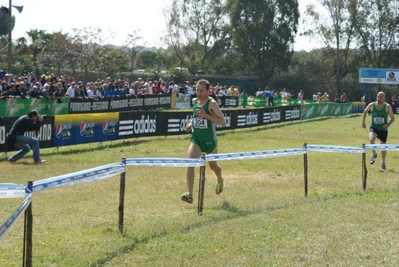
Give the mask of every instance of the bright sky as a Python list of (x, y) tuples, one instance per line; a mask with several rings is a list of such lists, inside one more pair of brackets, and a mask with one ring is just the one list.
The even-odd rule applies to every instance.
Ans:
[[(137, 31), (139, 35), (143, 37), (143, 41), (149, 46), (161, 47), (163, 44), (160, 38), (165, 35), (166, 28), (163, 12), (170, 7), (172, 0), (135, 0), (131, 1), (125, 0), (70, 0), (66, 1), (52, 0), (12, 0), (12, 5), (17, 6), (23, 6), (23, 11), (19, 14), (16, 8), (12, 8), (12, 13), (16, 20), (16, 24), (12, 33), (12, 40), (22, 37), (27, 37), (26, 32), (33, 29), (44, 30), (49, 33), (59, 31), (65, 33), (70, 32), (72, 28), (101, 28), (104, 34), (114, 33), (114, 41), (110, 43), (117, 45), (124, 45), (127, 35)], [(297, 37), (295, 46), (295, 50), (304, 50), (308, 51), (316, 47), (317, 43), (310, 42), (309, 38)], [(300, 10), (301, 14), (305, 9), (307, 4), (316, 0), (299, 0)], [(9, 0), (0, 0), (0, 5), (8, 7)]]

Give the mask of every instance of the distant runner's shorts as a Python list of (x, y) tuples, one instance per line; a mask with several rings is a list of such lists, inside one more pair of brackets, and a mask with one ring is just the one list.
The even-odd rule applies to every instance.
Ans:
[(378, 139), (382, 142), (385, 143), (386, 143), (388, 135), (388, 131), (382, 131), (375, 129), (377, 128), (370, 127), (370, 132), (372, 132), (376, 134)]
[(192, 136), (190, 142), (199, 146), (202, 152), (207, 153), (207, 154), (213, 152), (217, 146), (217, 141), (209, 141), (205, 142), (199, 141), (193, 137)]

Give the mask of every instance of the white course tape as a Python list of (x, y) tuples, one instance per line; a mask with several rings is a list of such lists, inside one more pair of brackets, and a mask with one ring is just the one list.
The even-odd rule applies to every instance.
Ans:
[(372, 150), (399, 150), (399, 145), (393, 144), (368, 144), (370, 145), (365, 145), (365, 149)]
[(335, 152), (354, 153), (364, 153), (364, 149), (362, 148), (356, 147), (340, 146), (336, 146), (318, 145), (307, 145), (306, 148), (309, 151), (329, 152)]
[(288, 156), (301, 154), (305, 154), (306, 150), (303, 148), (295, 148), (293, 149), (270, 150), (263, 151), (247, 152), (232, 153), (218, 154), (210, 154), (205, 156), (205, 160), (208, 161), (235, 160), (255, 159), (266, 158), (270, 158)]
[(0, 198), (21, 198), (25, 197), (25, 187), (24, 185), (8, 183), (1, 183), (0, 186)]
[(31, 201), (32, 195), (33, 194), (29, 194), (25, 199), (23, 202), (13, 214), (0, 226), (0, 243), (3, 238), (4, 238), (7, 233), (12, 227), (28, 206)]
[(36, 192), (52, 188), (72, 185), (77, 184), (90, 182), (107, 178), (112, 177), (125, 172), (125, 165), (119, 162), (120, 163), (116, 163), (102, 166), (73, 173), (63, 175), (44, 179), (34, 182), (33, 187), (33, 191)]
[(168, 167), (193, 167), (204, 166), (204, 163), (205, 164), (203, 159), (192, 159), (172, 158), (130, 158), (126, 159), (126, 165), (147, 166)]

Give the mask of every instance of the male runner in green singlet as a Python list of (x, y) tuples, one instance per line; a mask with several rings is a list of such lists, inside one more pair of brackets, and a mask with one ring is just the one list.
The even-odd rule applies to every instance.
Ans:
[[(196, 93), (197, 97), (193, 99), (193, 117), (189, 124), (186, 127), (186, 131), (191, 133), (191, 138), (188, 150), (188, 158), (199, 158), (202, 152), (209, 154), (210, 153), (217, 153), (217, 147), (216, 124), (223, 126), (226, 126), (224, 117), (216, 101), (208, 95), (210, 86), (209, 81), (202, 79), (197, 82), (196, 87)], [(186, 171), (186, 176), (188, 192), (184, 193), (181, 197), (181, 200), (189, 203), (193, 203), (193, 196), (192, 198), (194, 179), (194, 167), (188, 167)], [(220, 194), (223, 190), (223, 181), (221, 168), (216, 161), (209, 161), (209, 166), (217, 177), (216, 194)]]
[[(387, 139), (388, 135), (388, 129), (395, 119), (392, 109), (392, 106), (385, 102), (385, 93), (381, 91), (377, 95), (377, 101), (370, 103), (366, 108), (363, 113), (362, 127), (366, 129), (365, 119), (369, 111), (371, 111), (372, 120), (371, 123), (369, 135), (370, 144), (375, 144), (376, 137), (380, 140), (380, 144), (386, 144)], [(382, 170), (386, 170), (385, 157), (386, 159), (386, 151), (381, 151), (382, 163)], [(372, 152), (372, 157), (369, 164), (374, 164), (377, 157), (377, 153), (374, 149)], [(387, 123), (388, 114), (391, 120)]]

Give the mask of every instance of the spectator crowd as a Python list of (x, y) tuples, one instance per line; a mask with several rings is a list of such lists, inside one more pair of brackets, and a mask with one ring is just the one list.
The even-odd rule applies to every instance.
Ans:
[[(81, 81), (77, 81), (71, 76), (67, 76), (63, 73), (58, 77), (48, 72), (36, 78), (33, 72), (25, 76), (14, 77), (14, 75), (6, 72), (4, 68), (0, 73), (0, 98), (50, 98), (62, 102), (62, 98), (71, 98), (92, 99), (96, 100), (105, 98), (147, 95), (157, 95), (164, 94), (179, 93), (195, 95), (195, 82), (191, 82), (187, 81), (179, 84), (172, 81), (161, 79), (152, 82), (149, 78), (145, 79), (140, 78), (136, 81), (131, 81), (127, 78), (116, 79), (111, 77), (96, 80), (85, 84)], [(240, 96), (239, 87), (233, 85), (229, 87), (218, 84), (210, 87), (210, 95), (215, 98), (226, 96)]]

